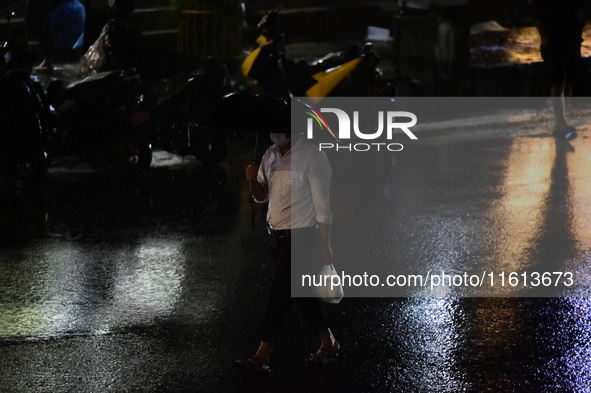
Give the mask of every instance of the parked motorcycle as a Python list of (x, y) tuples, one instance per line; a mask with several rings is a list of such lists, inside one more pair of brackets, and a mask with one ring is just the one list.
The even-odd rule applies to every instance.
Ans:
[(24, 33), (13, 27), (10, 22), (15, 13), (11, 7), (6, 7), (6, 17), (9, 34), (9, 38), (0, 49), (0, 171), (11, 185), (18, 187), (28, 187), (37, 185), (44, 179), (47, 169), (47, 145), (50, 135), (50, 123), (47, 110), (43, 100), (43, 91), (40, 85), (32, 81), (30, 76), (32, 68), (32, 57)]
[(139, 75), (145, 87), (145, 103), (153, 114), (156, 125), (155, 142), (164, 149), (182, 154), (192, 154), (205, 163), (215, 164), (223, 159), (227, 150), (227, 136), (225, 132), (211, 128), (201, 128), (203, 144), (198, 144), (195, 138), (192, 144), (186, 139), (179, 144), (179, 128), (191, 127), (191, 124), (199, 123), (201, 118), (211, 111), (230, 89), (229, 77), (225, 64), (211, 59), (203, 59), (150, 45), (139, 31), (130, 24), (129, 16), (134, 9), (133, 3), (128, 0), (115, 0), (111, 3), (115, 13), (114, 17), (105, 25), (99, 37), (82, 58), (80, 76), (86, 76), (109, 70), (132, 70)]
[(50, 83), (47, 93), (47, 97), (57, 121), (55, 134), (51, 142), (51, 156), (74, 155), (82, 157), (92, 163), (112, 167), (120, 173), (135, 175), (145, 171), (150, 165), (152, 158), (151, 140), (153, 132), (153, 123), (151, 114), (144, 104), (142, 98), (141, 81), (137, 75), (127, 75), (121, 72), (114, 71), (100, 73), (72, 83), (56, 80)]
[(285, 97), (303, 96), (314, 97), (337, 96), (373, 96), (388, 95), (392, 93), (392, 87), (387, 81), (380, 77), (377, 67), (379, 55), (369, 42), (362, 47), (357, 45), (340, 52), (332, 53), (312, 63), (303, 60), (296, 62), (287, 58), (285, 54), (285, 35), (280, 22), (280, 14), (281, 6), (263, 16), (257, 26), (256, 47), (249, 53), (242, 65), (242, 75), (256, 81), (264, 93)]

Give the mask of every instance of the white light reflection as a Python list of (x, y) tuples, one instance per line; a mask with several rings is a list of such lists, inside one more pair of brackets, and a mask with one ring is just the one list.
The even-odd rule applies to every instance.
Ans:
[[(93, 334), (103, 334), (132, 325), (152, 323), (154, 319), (169, 316), (182, 297), (185, 259), (182, 253), (182, 242), (171, 239), (147, 239), (137, 247), (125, 247), (115, 252), (116, 258), (101, 259), (100, 245), (83, 246), (74, 242), (51, 241), (39, 247), (40, 252), (33, 255), (23, 255), (21, 263), (15, 265), (14, 271), (10, 271), (9, 266), (3, 268), (1, 293), (10, 300), (0, 312), (0, 338), (17, 338), (35, 339), (68, 335)], [(8, 256), (6, 260), (16, 260), (18, 256)]]
[(565, 298), (560, 301), (562, 306), (561, 313), (556, 316), (563, 321), (559, 327), (562, 331), (554, 333), (561, 339), (559, 345), (563, 352), (560, 359), (553, 360), (544, 371), (559, 391), (580, 392), (591, 392), (591, 298)]
[(457, 325), (462, 319), (462, 309), (458, 306), (458, 299), (440, 298), (421, 299), (413, 298), (407, 300), (401, 311), (403, 315), (396, 315), (397, 323), (397, 334), (405, 337), (400, 349), (403, 362), (408, 364), (403, 366), (417, 391), (455, 392), (464, 391), (468, 383), (466, 370), (457, 361), (464, 356), (461, 351), (465, 344), (464, 330)]
[(0, 312), (0, 338), (15, 339), (32, 339), (56, 336), (75, 329), (76, 321), (82, 310), (80, 285), (83, 285), (80, 277), (83, 258), (83, 253), (74, 243), (63, 241), (51, 241), (39, 246), (39, 252), (31, 255), (27, 254), (9, 256), (5, 259), (19, 262), (4, 266), (1, 283), (2, 287), (2, 293), (8, 295), (8, 301), (2, 308)]
[(152, 323), (155, 319), (170, 316), (182, 297), (185, 262), (181, 241), (173, 239), (158, 239), (146, 238), (138, 247), (128, 254), (121, 254), (116, 264), (117, 270), (114, 274), (113, 283), (112, 302), (105, 310), (104, 321), (108, 322), (108, 330), (132, 325)]

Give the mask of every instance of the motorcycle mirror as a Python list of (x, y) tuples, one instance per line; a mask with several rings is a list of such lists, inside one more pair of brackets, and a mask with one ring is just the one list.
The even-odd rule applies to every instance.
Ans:
[(6, 8), (6, 19), (9, 24), (11, 19), (15, 14), (15, 12), (14, 9), (10, 6), (12, 5), (8, 5)]

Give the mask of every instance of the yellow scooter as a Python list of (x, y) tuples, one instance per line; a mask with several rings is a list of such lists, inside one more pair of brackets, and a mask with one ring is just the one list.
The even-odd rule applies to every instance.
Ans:
[(312, 64), (303, 61), (295, 62), (286, 58), (285, 53), (285, 40), (283, 31), (279, 22), (279, 7), (265, 15), (257, 25), (257, 31), (256, 48), (248, 54), (242, 65), (242, 74), (247, 78), (253, 79), (264, 93), (284, 97), (304, 96), (321, 98), (328, 96), (379, 96), (391, 94), (392, 89), (389, 83), (382, 78), (377, 70), (379, 56), (370, 43), (363, 46), (354, 46), (345, 51), (329, 55)]

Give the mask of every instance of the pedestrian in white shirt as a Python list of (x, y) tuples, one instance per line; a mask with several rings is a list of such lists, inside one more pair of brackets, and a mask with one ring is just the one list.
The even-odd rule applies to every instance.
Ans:
[(265, 152), (260, 165), (250, 164), (246, 169), (246, 177), (250, 185), (252, 195), (256, 203), (268, 203), (267, 223), (269, 232), (275, 242), (275, 273), (270, 287), (261, 334), (261, 342), (255, 354), (250, 359), (237, 361), (238, 365), (255, 373), (265, 373), (269, 371), (269, 356), (293, 301), (305, 319), (309, 328), (320, 340), (320, 348), (308, 357), (307, 362), (314, 364), (323, 364), (337, 355), (340, 346), (332, 333), (321, 299), (308, 297), (291, 298), (291, 278), (292, 246), (296, 252), (305, 254), (297, 261), (308, 261), (320, 269), (321, 265), (332, 263), (333, 254), (330, 244), (330, 230), (332, 218), (330, 207), (329, 190), (332, 170), (326, 155), (304, 139), (288, 134), (270, 134), (274, 144)]

